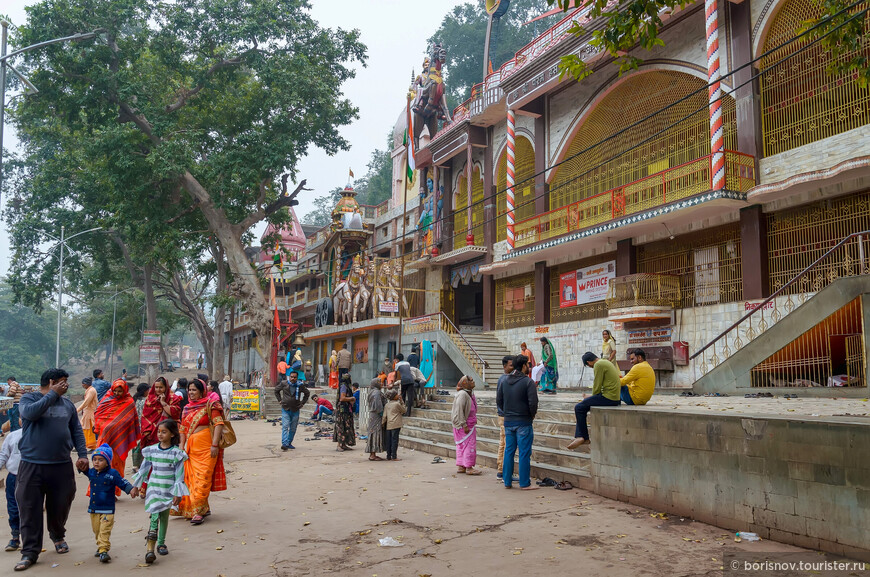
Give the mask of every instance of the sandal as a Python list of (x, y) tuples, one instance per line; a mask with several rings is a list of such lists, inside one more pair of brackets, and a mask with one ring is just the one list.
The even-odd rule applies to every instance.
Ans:
[(201, 525), (204, 521), (204, 517), (200, 515), (195, 515), (190, 521), (191, 525)]
[(536, 483), (538, 486), (549, 487), (553, 487), (557, 486), (557, 482), (551, 478), (548, 477), (541, 480)]
[(482, 471), (471, 468), (466, 468), (465, 473), (467, 475), (477, 476), (482, 474)]
[(34, 561), (27, 557), (23, 557), (14, 567), (14, 571), (18, 572), (19, 571), (24, 571), (30, 568), (34, 563)]
[(573, 489), (574, 488), (572, 484), (566, 480), (555, 485), (555, 489), (564, 491)]
[(64, 554), (69, 552), (69, 546), (65, 541), (61, 540), (62, 541), (55, 542), (54, 544), (57, 554)]
[(368, 460), (373, 461), (382, 461), (383, 459), (382, 457), (376, 456), (372, 457), (370, 456)]

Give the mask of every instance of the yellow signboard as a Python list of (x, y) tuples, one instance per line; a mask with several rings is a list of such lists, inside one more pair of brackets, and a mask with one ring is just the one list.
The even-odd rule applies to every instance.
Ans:
[(245, 389), (241, 390), (234, 390), (231, 408), (232, 411), (236, 411), (259, 412), (259, 391), (256, 389)]

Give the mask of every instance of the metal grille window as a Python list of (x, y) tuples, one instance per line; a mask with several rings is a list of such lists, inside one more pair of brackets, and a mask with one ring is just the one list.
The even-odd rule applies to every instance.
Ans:
[(638, 272), (676, 275), (680, 277), (681, 297), (680, 308), (699, 306), (736, 301), (743, 299), (742, 282), (742, 263), (739, 226), (734, 224), (679, 237), (675, 240), (666, 239), (637, 247), (637, 262)]
[(570, 307), (560, 308), (560, 276), (565, 273), (575, 271), (582, 268), (616, 259), (616, 252), (607, 254), (591, 257), (551, 267), (550, 272), (550, 317), (549, 322), (553, 323), (603, 318), (607, 317), (608, 309), (604, 300)]
[[(535, 165), (535, 154), (531, 142), (525, 137), (517, 136), (515, 142), (515, 185), (514, 189), (515, 207), (515, 222), (534, 216), (535, 212), (535, 189), (534, 185)], [(497, 194), (497, 242), (506, 239), (506, 216), (507, 206), (506, 202), (507, 172), (507, 149), (505, 148), (500, 156), (497, 166), (496, 178)]]
[[(454, 197), (454, 233), (453, 250), (467, 246), (466, 237), (468, 233), (467, 210), (468, 206), (467, 187), (467, 177), (464, 172), (459, 178)], [(472, 174), (472, 229), (475, 245), (482, 246), (484, 241), (483, 234), (483, 183), (479, 167), (475, 167)]]
[[(760, 61), (763, 73), (760, 79), (764, 156), (771, 156), (867, 124), (870, 119), (870, 87), (860, 85), (858, 71), (833, 76), (826, 71), (833, 57), (820, 43), (807, 46), (815, 41), (808, 35), (779, 49), (774, 49), (795, 37), (795, 31), (811, 20), (823, 16), (821, 5), (811, 0), (789, 0), (775, 17), (764, 44), (764, 51), (774, 50)], [(870, 44), (865, 37), (861, 52), (870, 57)], [(855, 53), (851, 52), (841, 56), (842, 61), (848, 61)], [(867, 10), (867, 3), (854, 7), (854, 11)], [(870, 32), (870, 19), (865, 18), (865, 30)], [(779, 65), (767, 69), (783, 59)]]
[(496, 298), (495, 329), (504, 329), (518, 327), (531, 326), (535, 324), (534, 273), (528, 273), (522, 275), (496, 280), (495, 285)]
[[(550, 208), (559, 208), (685, 164), (710, 154), (708, 96), (703, 80), (684, 73), (669, 71), (652, 71), (635, 75), (618, 85), (592, 110), (573, 140), (566, 154), (567, 161), (558, 168), (550, 192)], [(726, 149), (736, 150), (736, 125), (735, 102), (731, 96), (725, 95), (722, 107)], [(688, 193), (666, 196), (674, 199), (700, 193), (709, 188), (708, 180), (701, 177), (697, 187), (691, 182), (681, 183)], [(641, 189), (633, 192), (635, 202), (662, 197), (661, 191)], [(687, 96), (686, 100), (654, 115), (637, 126), (620, 133), (625, 128)], [(601, 142), (598, 146), (586, 150), (589, 146)]]
[[(847, 235), (870, 229), (870, 193), (866, 192), (842, 197), (767, 215), (768, 225), (768, 256), (771, 291), (777, 291), (823, 255)], [(847, 266), (843, 259), (828, 259), (787, 289), (786, 294), (817, 292), (846, 272), (842, 267)], [(850, 256), (854, 265), (860, 261), (856, 248), (850, 246), (844, 254)], [(870, 247), (865, 243), (866, 255), (870, 255)]]

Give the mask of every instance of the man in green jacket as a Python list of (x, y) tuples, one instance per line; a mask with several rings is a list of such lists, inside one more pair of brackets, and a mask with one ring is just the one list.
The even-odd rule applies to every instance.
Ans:
[(575, 406), (576, 427), (574, 440), (566, 448), (575, 449), (590, 442), (587, 424), (587, 415), (592, 406), (618, 406), (620, 402), (620, 378), (618, 370), (610, 361), (599, 358), (592, 352), (586, 352), (582, 357), (583, 365), (593, 368), (594, 376), (592, 396), (586, 398)]

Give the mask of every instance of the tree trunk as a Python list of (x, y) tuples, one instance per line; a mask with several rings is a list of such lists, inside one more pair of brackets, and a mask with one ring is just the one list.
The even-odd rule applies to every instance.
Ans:
[(269, 305), (254, 268), (248, 259), (241, 241), (241, 235), (229, 220), (223, 210), (215, 206), (208, 192), (190, 172), (185, 172), (181, 177), (182, 184), (187, 192), (197, 201), (202, 212), (225, 252), (227, 264), (234, 277), (230, 290), (242, 303), (250, 317), (249, 324), (258, 337), (256, 350), (265, 363), (268, 364), (268, 351), (272, 328), (272, 321), (269, 311)]
[[(214, 343), (213, 352), (213, 364), (209, 365), (212, 378), (219, 381), (226, 372), (224, 365), (224, 337), (227, 311), (225, 306), (222, 304), (215, 309), (215, 317), (213, 333), (213, 339)], [(215, 292), (217, 296), (221, 296), (226, 289), (227, 283), (227, 277), (226, 264), (224, 256), (224, 251), (221, 245), (212, 243), (210, 248), (214, 258), (217, 270), (216, 288)], [(218, 301), (224, 303), (223, 298)]]
[[(157, 330), (157, 320), (156, 299), (154, 293), (152, 281), (153, 267), (151, 264), (145, 264), (143, 271), (143, 289), (145, 297), (146, 330)], [(158, 365), (152, 364), (146, 364), (146, 382), (150, 384), (154, 382), (158, 375)]]

